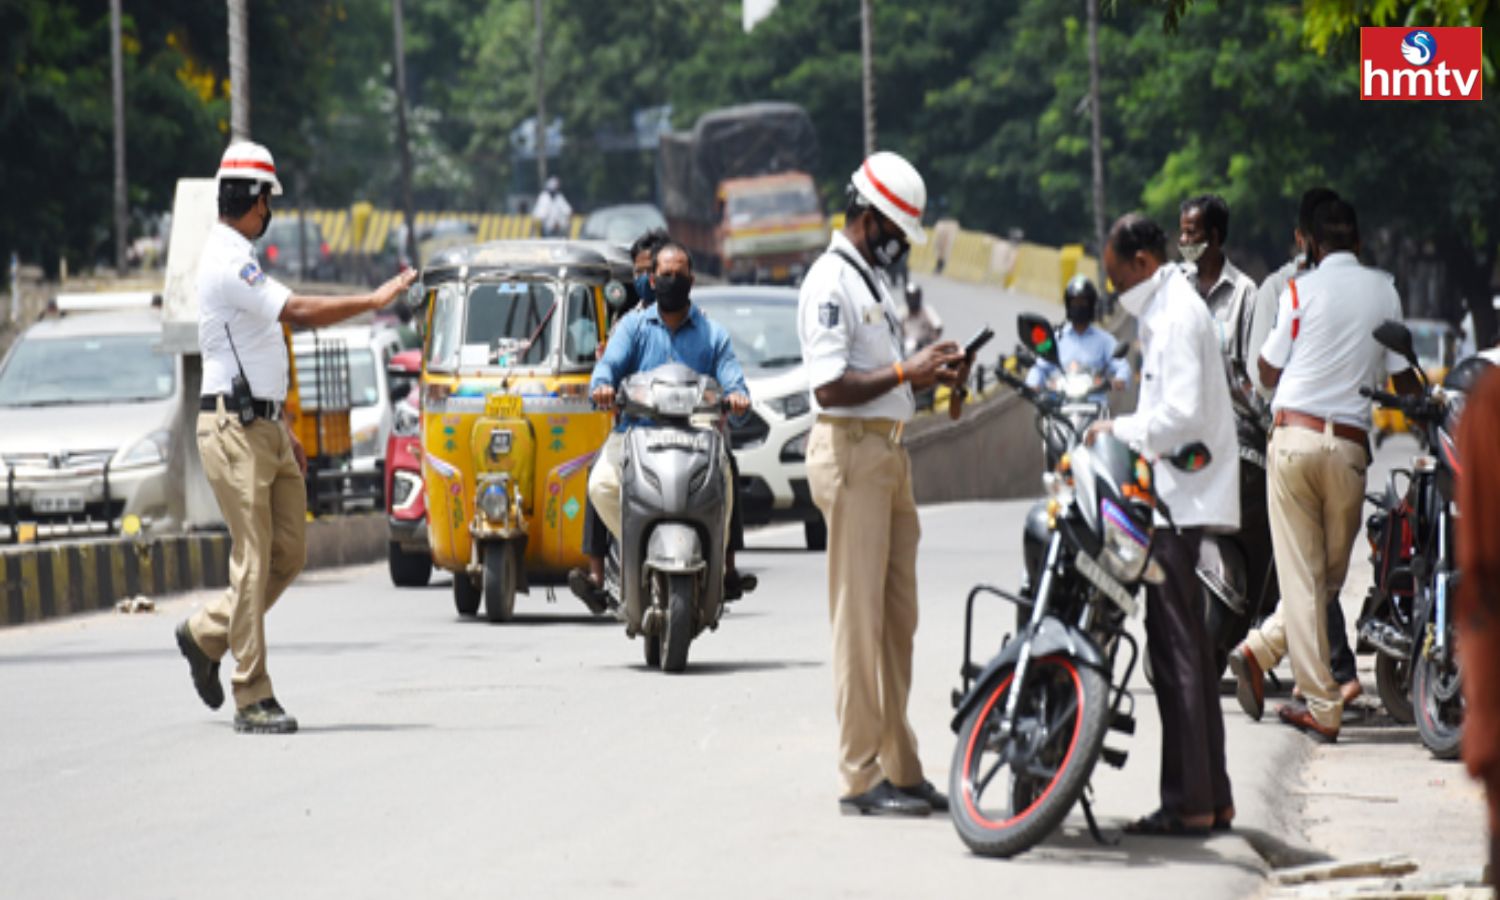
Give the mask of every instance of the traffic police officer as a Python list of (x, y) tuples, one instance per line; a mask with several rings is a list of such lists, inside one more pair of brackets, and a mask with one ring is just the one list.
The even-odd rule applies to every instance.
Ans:
[(913, 643), (917, 620), (916, 559), (920, 528), (912, 489), (910, 460), (901, 443), (903, 429), (914, 413), (913, 392), (940, 383), (959, 384), (965, 374), (964, 353), (951, 341), (935, 343), (902, 361), (899, 311), (877, 270), (895, 267), (913, 243), (926, 243), (920, 220), (926, 197), (924, 181), (912, 165), (896, 154), (881, 151), (868, 158), (852, 176), (844, 229), (833, 235), (827, 252), (810, 268), (799, 293), (799, 334), (817, 417), (808, 441), (806, 463), (813, 498), (828, 524), (829, 597), (832, 626), (836, 707), (840, 728), (840, 767), (846, 791), (839, 804), (845, 814), (923, 815), (947, 809), (947, 800), (924, 777), (906, 710), (911, 680)]
[(206, 475), (230, 531), (232, 542), (228, 590), (179, 625), (176, 636), (200, 698), (213, 710), (222, 705), (225, 696), (218, 675), (218, 661), (230, 651), (238, 664), (231, 680), (237, 710), (233, 724), (238, 732), (291, 733), (298, 724), (275, 700), (266, 665), (264, 615), (302, 569), (305, 561), (306, 455), (281, 413), (288, 391), (290, 370), (283, 324), (311, 328), (326, 326), (387, 306), (416, 279), (414, 270), (396, 276), (370, 295), (320, 297), (297, 295), (260, 269), (252, 242), (264, 234), (272, 216), (271, 197), (282, 193), (273, 158), (266, 147), (239, 141), (226, 149), (217, 174), (219, 219), (205, 240), (196, 281), (204, 381), (196, 437)]

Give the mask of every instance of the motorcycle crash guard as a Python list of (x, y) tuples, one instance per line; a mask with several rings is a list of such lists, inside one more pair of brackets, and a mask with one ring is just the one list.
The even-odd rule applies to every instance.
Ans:
[[(1108, 678), (1110, 674), (1105, 659), (1093, 640), (1072, 626), (1047, 615), (1035, 627), (1031, 656), (1033, 660), (1048, 656), (1059, 655), (1100, 671)], [(969, 713), (1003, 681), (1014, 667), (1019, 657), (1025, 631), (1007, 643), (976, 679), (973, 686), (957, 707), (951, 725), (954, 732), (958, 732)]]

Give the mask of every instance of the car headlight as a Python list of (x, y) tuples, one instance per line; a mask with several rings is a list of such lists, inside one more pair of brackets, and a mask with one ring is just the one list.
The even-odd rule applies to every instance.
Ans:
[(398, 470), (393, 473), (391, 503), (393, 509), (403, 510), (413, 505), (420, 496), (422, 487), (422, 480), (417, 474), (404, 470)]
[(1100, 501), (1104, 534), (1104, 547), (1101, 562), (1108, 571), (1123, 582), (1129, 584), (1139, 581), (1149, 559), (1150, 537), (1142, 528), (1132, 521), (1126, 512), (1110, 500), (1106, 499)]
[(811, 405), (809, 394), (805, 392), (798, 392), (768, 401), (767, 405), (779, 415), (787, 419), (792, 419), (808, 414), (811, 410)]
[(357, 456), (364, 456), (375, 455), (377, 451), (378, 427), (373, 425), (360, 428), (354, 431), (352, 435), (353, 452)]
[(118, 467), (129, 467), (150, 465), (166, 462), (169, 456), (170, 434), (167, 430), (159, 430), (149, 434), (117, 456), (114, 465)]
[(488, 483), (482, 488), (478, 501), (479, 510), (490, 523), (504, 523), (508, 517), (509, 507), (509, 497), (504, 483), (500, 481), (493, 481)]
[(805, 462), (806, 452), (810, 431), (801, 433), (801, 434), (787, 442), (780, 451), (779, 460), (784, 463), (798, 463)]

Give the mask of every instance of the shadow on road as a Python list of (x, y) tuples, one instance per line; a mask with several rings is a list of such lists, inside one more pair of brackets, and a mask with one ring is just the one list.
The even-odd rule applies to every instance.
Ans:
[(303, 734), (375, 733), (388, 733), (431, 730), (433, 725), (422, 723), (397, 724), (393, 723), (346, 723), (329, 725), (309, 725), (301, 726), (298, 733)]
[[(746, 660), (744, 661), (715, 661), (699, 663), (689, 662), (686, 670), (680, 676), (718, 676), (742, 673), (765, 672), (822, 668), (827, 664), (822, 661), (796, 660)], [(643, 673), (661, 674), (656, 668), (637, 663), (612, 667)]]

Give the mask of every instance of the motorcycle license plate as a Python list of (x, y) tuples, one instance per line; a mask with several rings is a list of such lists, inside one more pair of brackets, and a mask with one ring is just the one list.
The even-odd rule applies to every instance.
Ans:
[(1139, 608), (1134, 597), (1115, 579), (1107, 572), (1087, 553), (1079, 552), (1075, 559), (1075, 564), (1081, 574), (1110, 599), (1128, 616), (1134, 616)]
[(486, 412), (488, 416), (500, 418), (516, 418), (522, 416), (523, 406), (523, 400), (521, 396), (513, 394), (491, 394), (486, 401)]
[(42, 514), (54, 514), (77, 513), (83, 512), (85, 508), (85, 501), (82, 495), (64, 494), (55, 495), (39, 495), (34, 498), (32, 505), (35, 512)]
[(705, 433), (698, 433), (678, 431), (663, 431), (651, 435), (647, 445), (649, 450), (676, 449), (692, 451), (707, 451), (709, 443), (709, 435)]

